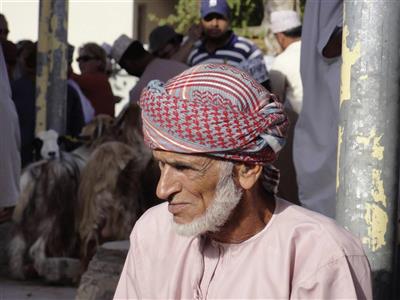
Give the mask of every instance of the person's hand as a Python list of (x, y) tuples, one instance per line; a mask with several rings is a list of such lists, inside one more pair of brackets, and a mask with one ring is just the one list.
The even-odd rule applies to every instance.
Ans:
[(199, 24), (194, 24), (189, 28), (188, 33), (188, 40), (195, 42), (201, 38), (202, 36), (203, 31), (201, 25)]
[(341, 55), (342, 45), (342, 28), (338, 26), (332, 34), (328, 42), (324, 48), (322, 52), (323, 56), (327, 58), (332, 58), (337, 57)]

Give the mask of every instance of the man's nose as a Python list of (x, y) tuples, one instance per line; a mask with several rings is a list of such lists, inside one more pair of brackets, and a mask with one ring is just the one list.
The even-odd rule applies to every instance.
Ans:
[(218, 27), (218, 20), (216, 17), (211, 20), (211, 25), (214, 27)]
[(167, 200), (171, 197), (176, 193), (180, 191), (181, 187), (181, 185), (178, 180), (177, 181), (173, 173), (173, 168), (167, 165), (165, 165), (161, 171), (161, 173), (156, 192), (158, 198), (165, 200)]

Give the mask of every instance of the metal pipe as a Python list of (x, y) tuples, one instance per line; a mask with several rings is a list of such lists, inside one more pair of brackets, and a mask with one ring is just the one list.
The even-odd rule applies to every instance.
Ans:
[(373, 276), (374, 299), (394, 299), (395, 271), (395, 237), (397, 214), (398, 185), (399, 107), (399, 49), (400, 1), (347, 0), (344, 4), (344, 19), (342, 49), (343, 64), (341, 70), (340, 114), (338, 143), (337, 192), (337, 205), (336, 218), (338, 222), (360, 237), (372, 268)]
[(67, 84), (67, 34), (68, 4), (68, 0), (40, 0), (39, 27), (39, 34), (37, 60), (36, 101), (37, 114), (36, 115), (36, 133), (50, 128), (55, 130), (60, 134), (64, 134), (66, 129)]

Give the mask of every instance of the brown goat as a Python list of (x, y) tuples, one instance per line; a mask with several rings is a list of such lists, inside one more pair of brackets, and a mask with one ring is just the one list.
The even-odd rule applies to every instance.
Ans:
[(123, 239), (127, 239), (135, 222), (146, 209), (158, 203), (155, 193), (156, 186), (159, 176), (158, 166), (154, 162), (151, 152), (144, 144), (141, 128), (140, 108), (134, 104), (127, 107), (116, 121), (107, 139), (115, 142), (107, 142), (99, 146), (91, 155), (82, 173), (82, 177), (79, 189), (79, 199), (81, 206), (81, 215), (79, 228), (82, 248), (81, 253), (83, 257), (82, 261), (84, 269), (96, 250), (97, 245), (106, 241)]

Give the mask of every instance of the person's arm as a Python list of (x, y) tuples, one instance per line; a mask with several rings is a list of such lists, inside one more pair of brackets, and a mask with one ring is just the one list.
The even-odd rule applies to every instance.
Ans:
[(182, 62), (186, 64), (187, 63), (187, 59), (195, 43), (201, 38), (202, 34), (202, 30), (201, 25), (197, 24), (193, 24), (189, 29), (187, 38), (180, 47), (178, 51), (171, 57), (171, 59), (176, 60)]
[(341, 55), (342, 45), (342, 27), (336, 27), (335, 31), (334, 31), (330, 37), (328, 42), (326, 45), (323, 49), (322, 53), (324, 57), (329, 58), (333, 58)]

